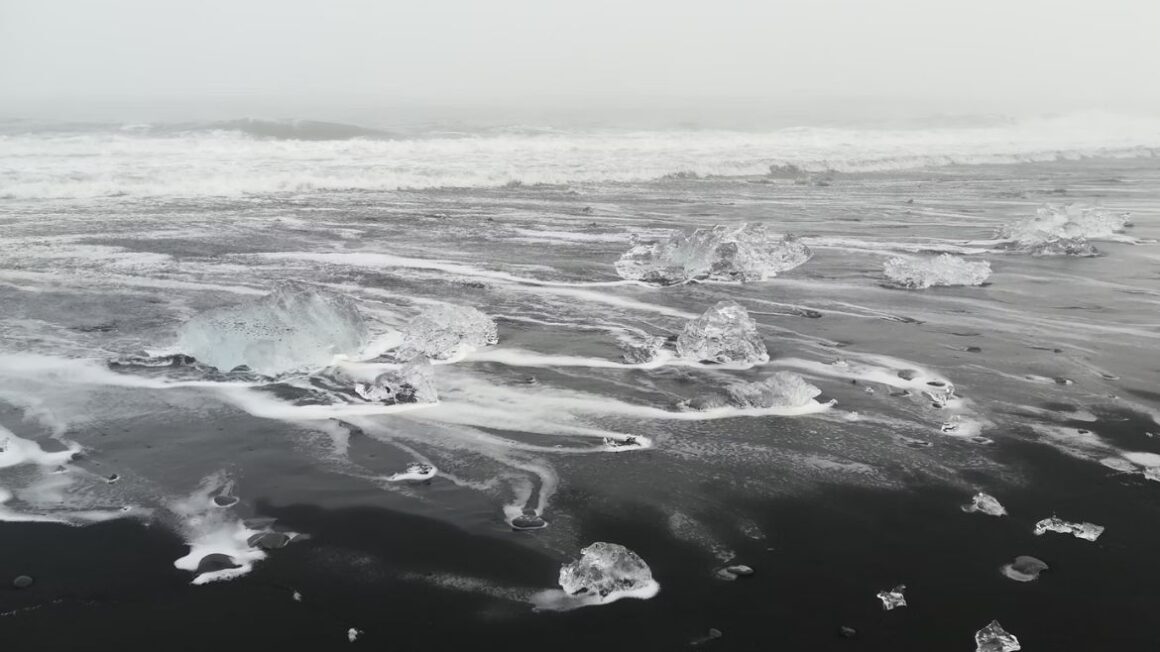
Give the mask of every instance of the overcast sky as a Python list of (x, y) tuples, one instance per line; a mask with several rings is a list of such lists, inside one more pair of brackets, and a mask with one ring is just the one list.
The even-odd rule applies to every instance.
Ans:
[(729, 0), (205, 0), (0, 0), (0, 102), (13, 106), (81, 106), (112, 102), (227, 102), (260, 106), (273, 100), (290, 110), (358, 103), (483, 103), (514, 106), (559, 103), (603, 105), (750, 99), (785, 104), (858, 98), (927, 105), (939, 111), (1043, 111), (1095, 108), (1143, 111), (1160, 109), (1160, 0), (768, 0), (748, 2)]

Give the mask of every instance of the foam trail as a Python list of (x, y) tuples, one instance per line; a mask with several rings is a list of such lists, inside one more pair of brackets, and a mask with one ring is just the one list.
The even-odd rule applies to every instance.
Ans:
[(476, 278), (483, 278), (513, 283), (544, 287), (581, 288), (586, 287), (608, 287), (643, 284), (633, 281), (623, 280), (599, 282), (568, 282), (548, 281), (514, 275), (509, 273), (489, 270), (453, 262), (431, 259), (412, 258), (380, 253), (331, 253), (285, 252), (257, 254), (262, 258), (300, 260), (377, 269), (388, 268), (405, 268), (438, 271), (454, 275)]
[[(205, 477), (197, 491), (186, 498), (174, 501), (170, 506), (170, 510), (181, 519), (181, 528), (186, 537), (190, 552), (174, 562), (174, 567), (196, 573), (192, 583), (200, 585), (210, 582), (232, 579), (250, 573), (254, 563), (266, 557), (265, 551), (249, 546), (248, 539), (262, 531), (251, 529), (229, 512), (229, 508), (217, 505), (212, 498), (215, 494), (228, 492), (231, 484), (221, 473)], [(213, 554), (224, 555), (236, 563), (237, 567), (198, 572), (199, 565), (206, 556)]]
[(691, 367), (710, 367), (717, 370), (727, 369), (738, 370), (752, 368), (752, 364), (734, 363), (708, 364), (694, 360), (682, 359), (667, 351), (662, 351), (651, 361), (644, 363), (629, 363), (598, 358), (544, 354), (511, 348), (499, 348), (473, 353), (465, 359), (475, 362), (495, 362), (510, 366), (551, 368), (570, 367), (621, 369), (654, 369), (666, 366)]
[(695, 318), (697, 314), (599, 292), (594, 292), (585, 288), (629, 286), (645, 286), (640, 282), (626, 280), (602, 282), (563, 282), (543, 281), (501, 272), (486, 270), (462, 264), (436, 260), (410, 258), (374, 253), (331, 253), (284, 252), (260, 254), (263, 258), (273, 259), (302, 260), (375, 269), (395, 267), (432, 270), (472, 278), (485, 278), (523, 287), (530, 292), (541, 292), (634, 310), (652, 312), (685, 319)]

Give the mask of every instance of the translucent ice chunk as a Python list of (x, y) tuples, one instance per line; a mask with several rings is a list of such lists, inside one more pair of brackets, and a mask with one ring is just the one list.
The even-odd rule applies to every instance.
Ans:
[(769, 357), (765, 346), (757, 332), (757, 324), (749, 317), (745, 308), (735, 302), (729, 300), (720, 302), (708, 310), (700, 317), (689, 322), (677, 339), (676, 348), (678, 355), (683, 358), (707, 362), (756, 364), (768, 361)]
[(1095, 541), (1103, 532), (1105, 527), (1086, 522), (1080, 523), (1066, 521), (1054, 516), (1037, 522), (1034, 529), (1035, 535), (1042, 535), (1049, 531), (1072, 534), (1076, 537), (1090, 541)]
[(614, 598), (616, 594), (648, 588), (653, 582), (651, 570), (637, 554), (618, 544), (596, 542), (582, 549), (580, 558), (562, 567), (559, 574), (559, 584), (566, 593), (573, 596), (583, 594), (604, 599)]
[(381, 373), (368, 383), (356, 383), (353, 390), (364, 400), (387, 404), (408, 403), (433, 403), (438, 401), (438, 394), (431, 365), (425, 358), (392, 367)]
[(798, 374), (787, 371), (778, 371), (761, 381), (732, 385), (726, 389), (731, 402), (738, 407), (770, 408), (775, 407), (798, 407), (808, 404), (821, 393), (820, 389), (807, 382)]
[(403, 328), (403, 342), (399, 350), (399, 356), (405, 360), (421, 356), (436, 360), (449, 360), (458, 358), (480, 348), (495, 344), (498, 340), (496, 323), (488, 316), (475, 308), (448, 304), (436, 304), (426, 309)]
[(888, 281), (895, 286), (910, 289), (923, 289), (935, 286), (977, 286), (985, 282), (992, 272), (988, 261), (969, 261), (964, 258), (946, 254), (930, 258), (895, 257), (884, 263), (884, 274)]
[(880, 591), (877, 596), (882, 602), (884, 610), (892, 610), (897, 607), (902, 607), (907, 606), (907, 602), (904, 596), (905, 585), (897, 585), (893, 589)]
[(1129, 224), (1128, 215), (1108, 212), (1102, 209), (1073, 204), (1062, 207), (1048, 204), (1039, 208), (1035, 217), (1007, 225), (998, 233), (1001, 238), (1011, 241), (1012, 246), (1017, 250), (1036, 255), (1057, 255), (1090, 256), (1099, 252), (1086, 241), (1092, 239), (1107, 239), (1124, 230)]
[(983, 492), (979, 492), (973, 496), (971, 503), (962, 506), (962, 510), (966, 512), (978, 512), (993, 516), (1003, 516), (1007, 514), (1005, 507), (994, 497)]
[(304, 284), (286, 283), (266, 296), (240, 304), (210, 310), (193, 317), (180, 328), (176, 349), (222, 371), (229, 371), (243, 365), (260, 374), (271, 376), (292, 371), (322, 368), (329, 364), (337, 354), (356, 354), (366, 345), (368, 330), (354, 303), (345, 297)]
[(678, 232), (663, 240), (652, 242), (634, 242), (634, 246), (614, 264), (621, 278), (668, 285), (703, 279), (726, 281), (760, 281), (804, 264), (813, 255), (809, 248), (792, 236), (780, 237), (769, 233), (764, 224), (742, 224), (738, 226), (719, 225), (709, 229), (698, 229), (690, 233)]
[(1021, 650), (1021, 646), (1015, 636), (1005, 631), (997, 620), (993, 620), (990, 624), (980, 630), (975, 634), (976, 652), (1014, 652)]

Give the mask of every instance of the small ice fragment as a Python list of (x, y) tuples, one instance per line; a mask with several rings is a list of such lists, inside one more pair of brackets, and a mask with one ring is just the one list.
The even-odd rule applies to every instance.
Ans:
[(622, 437), (604, 437), (602, 441), (604, 446), (608, 449), (613, 450), (620, 450), (644, 448), (649, 446), (649, 441), (633, 435), (626, 435)]
[(706, 311), (702, 316), (688, 323), (677, 339), (676, 349), (679, 356), (686, 359), (720, 363), (746, 363), (751, 365), (768, 361), (769, 357), (767, 350), (757, 331), (757, 324), (749, 317), (745, 308), (735, 302), (726, 300), (720, 302)]
[(429, 307), (405, 325), (402, 331), (403, 342), (399, 350), (399, 357), (405, 360), (422, 356), (435, 360), (449, 360), (458, 358), (475, 350), (498, 343), (497, 324), (487, 315), (475, 308), (448, 304), (437, 304)]
[(741, 577), (749, 577), (754, 574), (754, 570), (750, 566), (740, 564), (720, 568), (716, 573), (717, 578), (728, 581), (734, 581)]
[(780, 237), (768, 232), (764, 224), (743, 224), (739, 226), (718, 225), (710, 229), (698, 229), (690, 233), (677, 232), (662, 240), (654, 242), (638, 242), (616, 262), (615, 268), (622, 278), (666, 285), (680, 284), (693, 280), (742, 281), (761, 281), (804, 264), (813, 254), (807, 247), (791, 235)]
[(582, 549), (580, 558), (562, 567), (559, 574), (559, 584), (568, 595), (575, 596), (582, 594), (598, 597), (603, 600), (623, 593), (646, 588), (653, 584), (651, 569), (638, 555), (619, 544), (596, 542)]
[(962, 506), (962, 510), (969, 513), (978, 512), (993, 516), (1003, 516), (1007, 514), (1005, 507), (994, 497), (983, 492), (979, 492), (974, 495), (971, 503)]
[(883, 271), (887, 280), (894, 286), (909, 289), (924, 289), (936, 286), (978, 286), (985, 282), (991, 274), (990, 264), (986, 261), (969, 261), (964, 258), (945, 254), (930, 258), (895, 257), (885, 262)]
[(1076, 537), (1090, 541), (1095, 541), (1103, 532), (1105, 527), (1086, 522), (1080, 523), (1066, 521), (1054, 516), (1037, 522), (1033, 531), (1037, 535), (1042, 535), (1049, 531), (1072, 534)]
[(1144, 469), (1143, 474), (1146, 479), (1154, 481), (1160, 482), (1160, 466), (1153, 466)]
[(897, 607), (903, 607), (908, 605), (904, 596), (905, 586), (900, 584), (888, 591), (886, 590), (881, 591), (876, 595), (882, 602), (884, 610), (889, 611)]
[(34, 580), (31, 576), (25, 575), (19, 575), (13, 579), (12, 584), (14, 588), (21, 589), (29, 588), (34, 584)]
[(690, 645), (694, 647), (698, 647), (717, 639), (719, 639), (723, 636), (723, 632), (716, 628), (710, 628), (705, 636), (702, 636), (690, 641)]
[(762, 381), (730, 385), (726, 390), (733, 405), (744, 408), (785, 408), (800, 407), (808, 404), (821, 394), (821, 390), (808, 382), (801, 375), (787, 371), (777, 371)]
[(433, 478), (437, 473), (437, 469), (433, 465), (425, 463), (412, 463), (402, 472), (393, 474), (386, 479), (389, 481), (395, 482), (404, 481), (424, 481)]
[(1021, 650), (1021, 646), (1015, 636), (1005, 631), (997, 620), (993, 620), (990, 624), (980, 630), (975, 634), (976, 652), (1014, 652)]
[(1004, 565), (1001, 569), (1002, 574), (1012, 580), (1022, 582), (1030, 582), (1036, 580), (1042, 572), (1049, 569), (1048, 565), (1043, 561), (1031, 556), (1020, 555), (1011, 563)]
[(297, 602), (301, 602), (303, 598), (302, 594), (298, 591), (294, 591), (292, 595), (292, 599)]
[(625, 362), (632, 364), (645, 364), (653, 361), (661, 351), (665, 342), (665, 338), (643, 334), (633, 334), (622, 337), (619, 341), (619, 345), (622, 351)]
[(348, 641), (351, 643), (355, 642), (363, 632), (360, 630), (352, 627), (348, 629), (347, 634)]
[(180, 327), (175, 348), (225, 373), (243, 365), (259, 374), (271, 376), (302, 369), (318, 369), (330, 364), (337, 354), (357, 354), (369, 339), (367, 327), (354, 302), (343, 296), (300, 283), (285, 283), (266, 296), (236, 305), (213, 309), (195, 316)]
[(390, 368), (377, 376), (370, 383), (355, 383), (354, 392), (365, 400), (392, 405), (400, 403), (438, 403), (438, 394), (431, 365), (426, 359), (418, 359), (407, 363)]

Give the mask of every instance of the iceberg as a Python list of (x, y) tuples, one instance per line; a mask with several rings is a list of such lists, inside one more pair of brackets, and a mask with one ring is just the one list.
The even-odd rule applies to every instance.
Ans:
[(336, 355), (351, 355), (360, 352), (368, 341), (368, 329), (354, 302), (343, 296), (300, 283), (285, 283), (266, 296), (236, 305), (212, 309), (195, 316), (179, 329), (176, 349), (225, 373), (241, 366), (268, 377), (294, 371), (319, 369), (330, 364)]
[(1010, 246), (1017, 251), (1034, 255), (1055, 255), (1088, 256), (1098, 255), (1098, 251), (1088, 240), (1108, 239), (1123, 231), (1130, 224), (1128, 214), (1116, 214), (1097, 208), (1071, 204), (1062, 207), (1048, 204), (1039, 208), (1034, 217), (1007, 225), (1000, 230), (999, 237), (1009, 241)]
[(682, 358), (706, 362), (758, 364), (769, 360), (768, 352), (757, 331), (756, 322), (749, 317), (745, 308), (735, 302), (727, 300), (720, 302), (708, 310), (700, 317), (689, 322), (677, 338), (676, 346), (677, 354)]
[(963, 258), (947, 254), (929, 258), (893, 257), (884, 264), (884, 276), (894, 286), (909, 289), (924, 289), (936, 286), (978, 286), (985, 282), (991, 274), (990, 264), (986, 261), (968, 261)]
[(1090, 541), (1095, 541), (1103, 532), (1105, 527), (1086, 522), (1080, 523), (1066, 521), (1054, 516), (1049, 518), (1043, 519), (1036, 523), (1034, 530), (1035, 535), (1042, 535), (1049, 531), (1067, 534), (1072, 534), (1076, 537)]
[(498, 343), (497, 325), (489, 316), (475, 308), (448, 304), (436, 304), (426, 309), (404, 326), (402, 333), (403, 339), (397, 355), (403, 360), (424, 357), (434, 360), (450, 360), (459, 358), (477, 349)]
[(787, 371), (778, 371), (761, 381), (731, 385), (725, 389), (732, 404), (744, 408), (785, 408), (800, 407), (808, 404), (821, 394), (821, 390), (808, 382), (801, 375)]
[(884, 610), (889, 611), (895, 608), (907, 606), (907, 602), (904, 596), (905, 585), (897, 585), (893, 589), (880, 591), (877, 596), (882, 602)]
[(597, 597), (604, 601), (611, 601), (623, 594), (649, 589), (655, 585), (650, 568), (638, 555), (621, 545), (603, 542), (596, 542), (582, 549), (580, 558), (562, 567), (559, 574), (559, 583), (564, 592), (571, 596), (584, 595)]
[(969, 513), (978, 512), (993, 516), (1003, 516), (1007, 514), (1005, 507), (994, 497), (983, 492), (979, 492), (974, 495), (971, 503), (962, 506), (962, 510)]
[(1017, 638), (1003, 629), (997, 620), (993, 620), (990, 624), (980, 630), (975, 634), (976, 652), (1015, 652), (1022, 649)]
[(355, 383), (354, 388), (355, 393), (365, 400), (387, 404), (410, 403), (434, 403), (439, 401), (431, 364), (425, 359), (418, 359), (405, 364), (400, 364), (377, 375), (372, 381)]
[(634, 242), (632, 247), (614, 265), (621, 278), (665, 285), (674, 285), (696, 280), (731, 281), (761, 281), (804, 264), (812, 255), (810, 249), (791, 235), (779, 236), (769, 233), (764, 224), (745, 223), (738, 226), (719, 225), (706, 229), (697, 229), (690, 233), (677, 232), (663, 240), (651, 242)]

